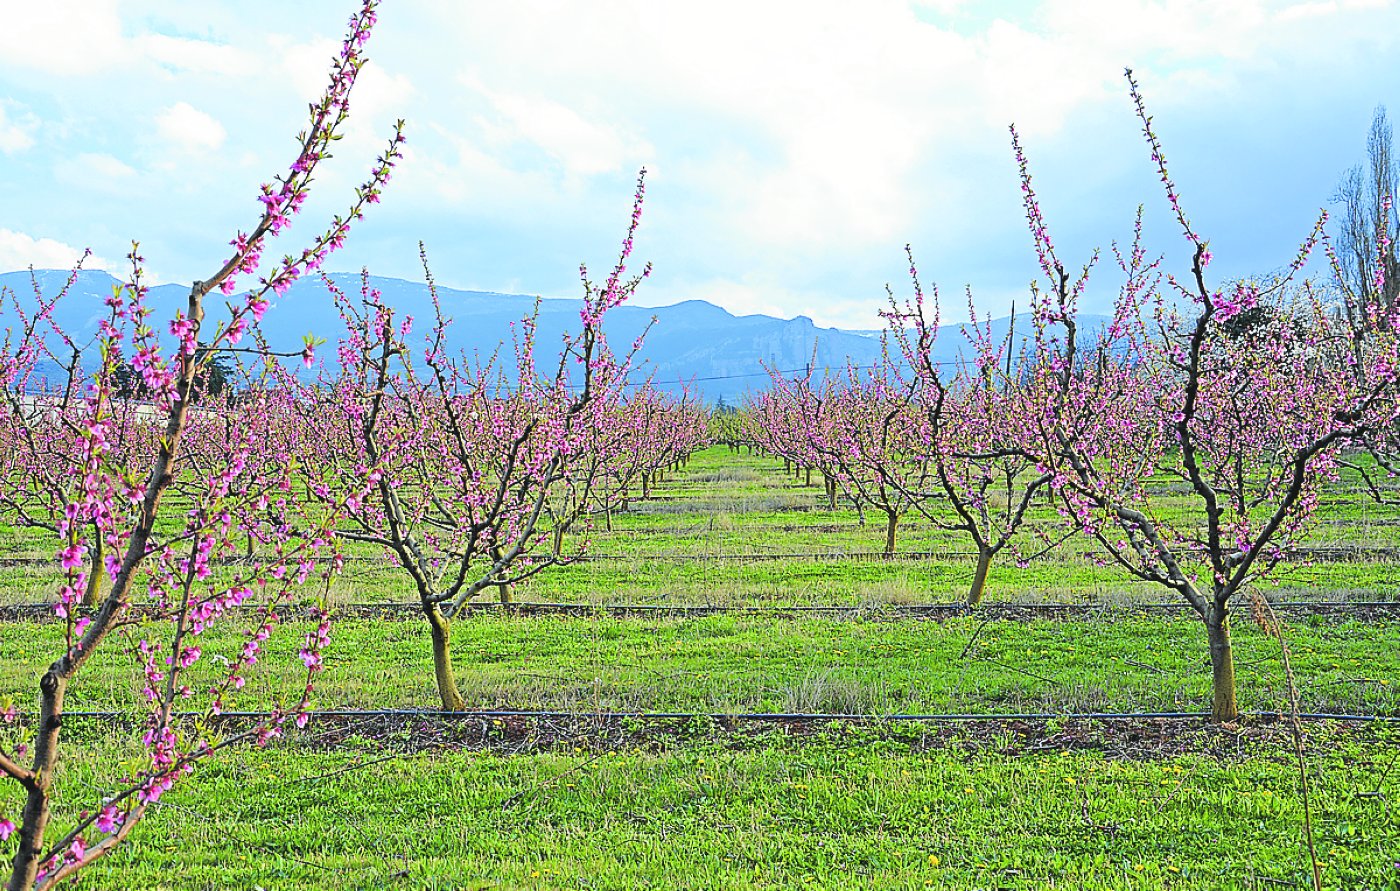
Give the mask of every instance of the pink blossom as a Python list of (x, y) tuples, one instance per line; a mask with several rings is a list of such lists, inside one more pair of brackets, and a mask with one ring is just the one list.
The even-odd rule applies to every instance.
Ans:
[(112, 833), (122, 825), (125, 816), (115, 805), (108, 805), (102, 809), (94, 824), (97, 831), (106, 834)]

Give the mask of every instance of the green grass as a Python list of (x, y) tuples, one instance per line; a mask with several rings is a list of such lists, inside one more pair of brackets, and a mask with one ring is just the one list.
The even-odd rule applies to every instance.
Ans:
[[(586, 888), (1181, 889), (1305, 887), (1307, 871), (1294, 769), (1271, 748), (1235, 756), (1183, 755), (1146, 761), (1113, 759), (1091, 749), (1008, 755), (999, 743), (928, 749), (918, 729), (889, 732), (837, 726), (813, 738), (697, 738), (673, 746), (519, 754), (455, 751), (395, 756), (363, 768), (382, 753), (368, 742), (324, 752), (293, 742), (265, 750), (244, 750), (200, 770), (198, 777), (162, 801), (132, 843), (85, 875), (83, 888)], [(1393, 807), (1400, 776), (1385, 766), (1399, 752), (1393, 739), (1332, 737), (1322, 731), (1312, 763), (1313, 807), (1326, 888), (1396, 888), (1400, 827)], [(60, 783), (101, 789), (102, 765), (86, 759), (66, 764)]]
[[(509, 737), (499, 725), (479, 725), (484, 751), (418, 728), (359, 737), (312, 728), (268, 748), (226, 751), (160, 803), (129, 844), (80, 880), (82, 888), (843, 888), (1074, 889), (1307, 888), (1296, 769), (1282, 724), (1246, 720), (1240, 733), (1185, 723), (1136, 726), (1057, 721), (991, 725), (833, 725), (818, 733), (724, 731), (708, 722), (663, 731), (641, 724), (611, 735), (547, 720)], [(1022, 569), (1009, 556), (992, 565), (988, 602), (1106, 604), (1102, 612), (1051, 620), (963, 615), (936, 621), (901, 618), (882, 606), (961, 600), (974, 568), (965, 541), (911, 516), (901, 526), (899, 550), (932, 552), (930, 559), (879, 559), (883, 527), (792, 478), (778, 461), (711, 448), (624, 511), (586, 531), (597, 559), (547, 571), (516, 590), (518, 600), (774, 607), (838, 604), (865, 607), (852, 615), (763, 614), (531, 617), (478, 612), (453, 623), (455, 667), (469, 706), (576, 711), (803, 712), (864, 714), (1205, 710), (1210, 694), (1204, 630), (1191, 614), (1136, 611), (1135, 604), (1171, 599), (1068, 546)], [(1391, 729), (1310, 726), (1307, 753), (1325, 887), (1400, 889), (1399, 742)], [(1400, 621), (1285, 616), (1304, 711), (1400, 715)], [(434, 708), (427, 625), (412, 612), (398, 619), (340, 618), (314, 696), (317, 708)], [(66, 729), (57, 827), (92, 806), (141, 752), (132, 734), (87, 722)], [(1400, 565), (1387, 555), (1287, 566), (1267, 592), (1282, 599), (1400, 599)], [(140, 675), (130, 652), (144, 631), (135, 626), (110, 639), (69, 691), (69, 708), (140, 713)], [(0, 699), (34, 711), (38, 675), (57, 653), (62, 625), (31, 621), (0, 623)], [(1346, 478), (1327, 492), (1313, 544), (1400, 546), (1400, 510), (1361, 501)], [(51, 599), (58, 578), (51, 564), (52, 544), (33, 531), (0, 528), (0, 606)], [(1275, 713), (1286, 703), (1277, 642), (1249, 623), (1243, 603), (1233, 626), (1241, 707)], [(296, 653), (308, 626), (293, 620), (274, 637), (235, 708), (262, 708), (298, 695), (304, 678)], [(350, 544), (351, 563), (330, 594), (335, 604), (408, 602), (414, 597), (405, 577), (369, 546)], [(208, 630), (191, 686), (207, 685), (214, 662), (243, 643), (237, 620)], [(1187, 518), (1191, 500), (1162, 481), (1162, 515)], [(15, 814), (17, 788), (0, 783), (0, 813)], [(1053, 511), (1037, 505), (1034, 522), (1054, 523)]]
[[(686, 466), (655, 487), (651, 500), (633, 498), (627, 511), (613, 513), (611, 532), (600, 515), (574, 536), (589, 539), (589, 560), (547, 571), (517, 588), (516, 599), (553, 602), (729, 605), (898, 604), (961, 601), (976, 568), (969, 540), (910, 513), (901, 522), (897, 551), (932, 555), (921, 559), (882, 560), (883, 517), (871, 513), (864, 524), (844, 500), (830, 511), (818, 481), (810, 487), (783, 471), (781, 460), (732, 453), (719, 446), (697, 453)], [(1160, 587), (1135, 580), (1091, 557), (1088, 543), (1075, 538), (1044, 558), (1018, 568), (1013, 554), (1002, 553), (992, 567), (985, 595), (990, 602), (1141, 602), (1171, 599)], [(1284, 566), (1265, 587), (1276, 596), (1292, 599), (1400, 600), (1400, 559), (1389, 557)], [(1318, 522), (1305, 544), (1331, 546), (1400, 547), (1400, 508), (1375, 505), (1355, 492), (1354, 480), (1347, 476), (1327, 492)], [(331, 597), (337, 603), (409, 602), (417, 597), (407, 576), (374, 546), (347, 542), (348, 569), (332, 586)], [(51, 600), (59, 582), (53, 560), (39, 565), (0, 565), (0, 605)], [(0, 557), (46, 560), (57, 549), (40, 532), (0, 528), (0, 539), (13, 541)], [(1188, 517), (1192, 501), (1177, 484), (1162, 482), (1157, 488), (1177, 493), (1156, 502), (1158, 514), (1168, 520)], [(1056, 513), (1042, 503), (1031, 510), (1031, 526), (1059, 529)], [(1038, 551), (1035, 539), (1027, 534), (1020, 547)], [(478, 599), (492, 599), (496, 591), (490, 589)]]
[[(628, 711), (805, 712), (846, 714), (1147, 711), (1200, 711), (1209, 705), (1209, 680), (1204, 631), (1198, 620), (1116, 612), (1084, 620), (986, 620), (972, 615), (945, 621), (724, 615), (692, 618), (533, 617), (478, 615), (453, 623), (454, 666), (464, 696), (471, 707)], [(1400, 715), (1400, 622), (1300, 622), (1288, 633), (1305, 712)], [(435, 707), (427, 623), (409, 617), (403, 620), (346, 620), (336, 623), (315, 702), (321, 708)], [(0, 623), (0, 698), (35, 704), (36, 675), (60, 643), (62, 628), (58, 623)], [(135, 710), (142, 702), (128, 649), (140, 637), (135, 631), (98, 654), (67, 694), (70, 709)], [(1274, 712), (1285, 706), (1278, 645), (1248, 622), (1237, 622), (1234, 637), (1241, 708)], [(296, 653), (307, 627), (297, 623), (279, 632), (238, 702), (240, 708), (265, 708), (299, 687), (304, 674)], [(241, 645), (242, 633), (211, 629), (201, 639), (205, 666)], [(196, 672), (186, 681), (199, 690), (210, 675)]]

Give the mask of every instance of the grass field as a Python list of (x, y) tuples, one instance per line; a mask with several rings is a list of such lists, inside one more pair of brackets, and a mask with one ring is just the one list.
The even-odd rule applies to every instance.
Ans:
[[(1284, 721), (1285, 689), (1278, 643), (1243, 617), (1234, 624), (1241, 708), (1263, 714), (1220, 729), (1198, 719), (991, 719), (955, 722), (885, 720), (893, 715), (1200, 711), (1209, 705), (1209, 675), (1202, 627), (1185, 609), (1148, 608), (1166, 597), (1097, 563), (1075, 544), (1025, 568), (994, 563), (987, 603), (1092, 605), (1056, 616), (990, 611), (918, 619), (897, 607), (959, 601), (974, 569), (964, 542), (910, 517), (902, 526), (897, 559), (881, 559), (882, 523), (836, 509), (773, 460), (716, 448), (699, 454), (646, 499), (590, 530), (592, 559), (542, 574), (516, 590), (521, 602), (756, 608), (708, 615), (677, 612), (534, 615), (484, 610), (457, 621), (453, 633), (458, 678), (470, 707), (549, 710), (574, 716), (469, 718), (447, 724), (416, 716), (319, 720), (264, 749), (233, 748), (162, 800), (126, 847), (82, 878), (85, 888), (1172, 888), (1309, 888), (1296, 767)], [(1317, 845), (1327, 887), (1400, 889), (1400, 724), (1310, 722), (1307, 747)], [(369, 549), (357, 548), (330, 597), (342, 607), (314, 703), (323, 709), (426, 709), (435, 705), (426, 625), (411, 612), (387, 615), (355, 607), (408, 602), (407, 582)], [(1400, 716), (1400, 621), (1390, 609), (1283, 614), (1304, 712)], [(1367, 603), (1400, 599), (1400, 511), (1362, 502), (1343, 480), (1325, 499), (1312, 561), (1288, 566), (1269, 598)], [(76, 720), (59, 778), (68, 819), (95, 801), (139, 751), (120, 720)], [(49, 621), (0, 622), (0, 698), (32, 709), (36, 677), (55, 651), (61, 627)], [(36, 536), (1, 530), (0, 607), (52, 597), (51, 544)], [(117, 646), (100, 655), (69, 692), (70, 709), (138, 714), (139, 691), (130, 656)], [(278, 636), (240, 705), (260, 708), (299, 688), (294, 653), (304, 629), (295, 621)], [(729, 718), (751, 712), (853, 715), (855, 719), (815, 722)], [(596, 712), (682, 712), (713, 716), (670, 720), (595, 717)], [(236, 628), (206, 635), (210, 651), (240, 640)], [(0, 811), (15, 811), (15, 789), (1, 786)], [(798, 609), (813, 605), (853, 607), (835, 615)]]
[[(1137, 758), (1109, 755), (1059, 728), (1032, 727), (1043, 748), (1011, 754), (1014, 731), (999, 740), (945, 739), (929, 746), (916, 728), (883, 733), (842, 725), (809, 736), (639, 733), (607, 745), (513, 753), (452, 749), (386, 757), (382, 741), (349, 739), (331, 750), (295, 742), (241, 754), (208, 767), (142, 827), (142, 837), (84, 881), (87, 887), (716, 888), (1305, 888), (1307, 867), (1300, 845), (1296, 779), (1278, 741), (1246, 742), (1239, 750), (1203, 730), (1196, 735), (1200, 753)], [(1314, 737), (1313, 779), (1320, 851), (1329, 888), (1394, 887), (1397, 826), (1385, 756), (1396, 751), (1396, 738), (1322, 733)], [(96, 782), (87, 764), (69, 769), (65, 783)]]

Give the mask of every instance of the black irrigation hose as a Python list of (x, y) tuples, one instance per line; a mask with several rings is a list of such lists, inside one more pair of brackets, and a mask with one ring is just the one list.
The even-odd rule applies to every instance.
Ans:
[[(1184, 602), (1069, 604), (1046, 603), (1042, 604), (1020, 603), (986, 604), (972, 608), (960, 602), (919, 604), (750, 606), (740, 605), (588, 604), (538, 602), (488, 603), (469, 603), (467, 612), (501, 612), (520, 616), (559, 615), (583, 617), (605, 614), (612, 616), (653, 615), (684, 617), (735, 614), (758, 616), (819, 615), (864, 615), (921, 618), (944, 616), (977, 616), (992, 617), (1093, 615), (1106, 612), (1191, 612), (1190, 605)], [(1315, 614), (1338, 613), (1344, 615), (1374, 613), (1400, 613), (1400, 601), (1325, 601), (1307, 602), (1297, 601), (1270, 604), (1275, 610)], [(369, 612), (381, 610), (387, 613), (419, 609), (418, 604), (342, 605), (341, 610)]]
[[(1190, 605), (1182, 601), (1135, 603), (985, 603), (973, 609), (960, 602), (916, 604), (786, 605), (769, 606), (685, 604), (609, 604), (523, 601), (507, 603), (494, 602), (468, 603), (460, 614), (499, 613), (523, 617), (544, 616), (578, 617), (646, 615), (676, 618), (735, 615), (783, 617), (811, 615), (830, 616), (866, 616), (900, 618), (970, 617), (1005, 618), (1056, 616), (1091, 616), (1105, 613), (1158, 612), (1191, 614)], [(1317, 615), (1364, 616), (1370, 614), (1400, 615), (1400, 601), (1288, 601), (1271, 603), (1274, 610)], [(340, 604), (334, 611), (349, 617), (388, 616), (421, 611), (418, 602), (400, 602)], [(53, 619), (53, 604), (30, 603), (0, 606), (0, 622)]]
[[(383, 709), (373, 710), (333, 709), (306, 713), (311, 720), (409, 718), (445, 721), (515, 718), (609, 722), (622, 720), (655, 721), (707, 720), (723, 724), (739, 722), (755, 723), (772, 722), (794, 723), (851, 722), (963, 723), (972, 722), (1074, 720), (1122, 721), (1143, 720), (1210, 720), (1210, 712), (1105, 712), (1037, 713), (858, 714), (759, 712), (745, 713), (686, 712), (588, 712), (516, 709), (490, 709), (449, 712), (425, 709)], [(1400, 723), (1400, 715), (1368, 715), (1325, 713), (1299, 713), (1303, 720), (1357, 723)], [(133, 714), (113, 711), (67, 711), (64, 718), (103, 720), (131, 719)], [(220, 719), (263, 720), (274, 717), (272, 712), (230, 711), (215, 716)], [(1279, 712), (1257, 711), (1240, 713), (1243, 718), (1282, 720), (1288, 716)], [(208, 714), (200, 712), (177, 712), (171, 716), (180, 719), (208, 719)]]
[[(899, 551), (892, 554), (876, 551), (784, 552), (692, 554), (682, 553), (638, 554), (584, 554), (568, 558), (566, 565), (594, 563), (625, 562), (631, 563), (646, 562), (679, 563), (770, 562), (783, 560), (917, 562), (945, 559), (971, 559), (979, 556), (977, 551)], [(1400, 547), (1339, 545), (1335, 546), (1313, 546), (1294, 548), (1293, 553), (1304, 561), (1339, 562), (1382, 559), (1400, 557)], [(0, 557), (0, 567), (50, 566), (55, 562), (50, 557)], [(382, 562), (385, 568), (393, 569), (396, 565), (382, 557), (367, 555), (342, 555), (342, 562), (358, 564)], [(212, 560), (215, 565), (235, 566), (249, 564), (247, 557), (229, 557)], [(1083, 558), (1094, 558), (1099, 552), (1084, 550), (1073, 555)]]

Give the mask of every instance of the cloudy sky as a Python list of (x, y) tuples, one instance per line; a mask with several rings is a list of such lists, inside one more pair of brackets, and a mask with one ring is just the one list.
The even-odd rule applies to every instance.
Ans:
[[(296, 233), (305, 237), (346, 202), (398, 117), (406, 119), (410, 150), (399, 177), (332, 267), (417, 278), (417, 241), (426, 241), (437, 279), (454, 287), (576, 297), (578, 262), (607, 267), (625, 228), (637, 168), (649, 168), (648, 201), (636, 252), (657, 270), (638, 297), (654, 305), (701, 297), (740, 313), (805, 314), (826, 325), (873, 327), (886, 281), (905, 289), (903, 247), (907, 241), (957, 317), (969, 285), (980, 303), (1002, 314), (1035, 274), (1006, 126), (1018, 124), (1063, 258), (1075, 262), (1129, 234), (1136, 205), (1144, 202), (1153, 246), (1179, 262), (1183, 256), (1138, 132), (1121, 70), (1135, 68), (1197, 229), (1212, 240), (1214, 271), (1225, 277), (1269, 271), (1287, 262), (1346, 168), (1361, 159), (1374, 107), (1386, 103), (1400, 116), (1400, 9), (1388, 0), (1046, 0), (1032, 3), (955, 0), (637, 0), (388, 0), (353, 100), (354, 120)], [(295, 137), (353, 8), (349, 0), (23, 0), (8, 5), (0, 46), (0, 269), (65, 265), (82, 246), (114, 270), (134, 238), (159, 281), (186, 281), (208, 275), (225, 255), (227, 239), (255, 218), (257, 187), (292, 161)], [(1105, 302), (1114, 282), (1105, 274), (1095, 301)]]

